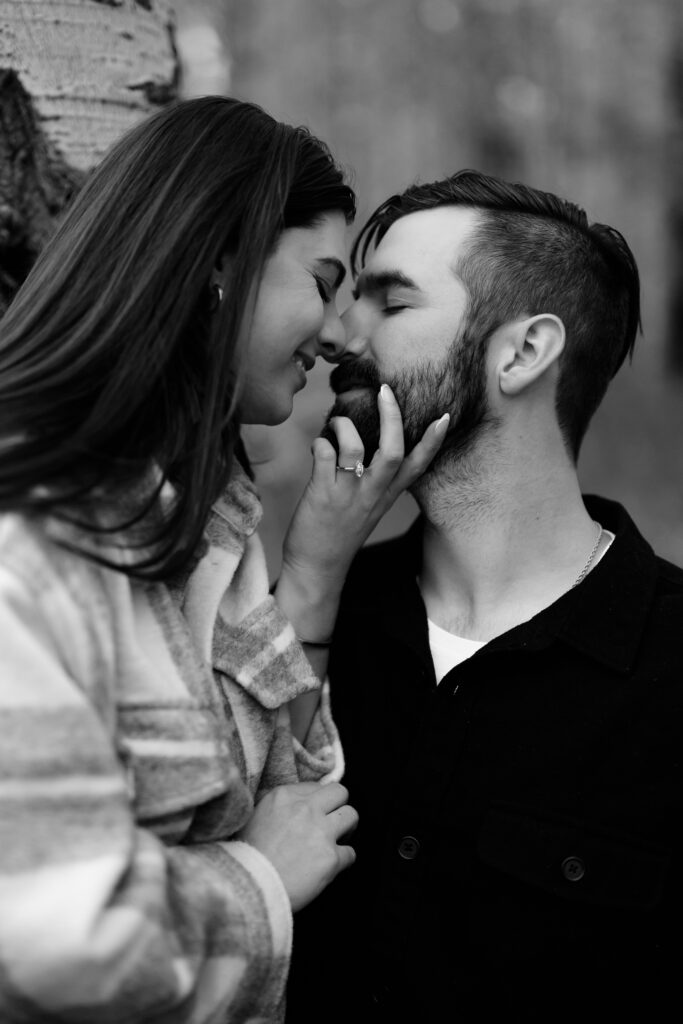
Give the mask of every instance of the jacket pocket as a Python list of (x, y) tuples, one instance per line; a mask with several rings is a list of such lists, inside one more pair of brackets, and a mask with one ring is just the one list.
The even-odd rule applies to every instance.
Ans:
[(671, 858), (670, 850), (644, 841), (580, 823), (505, 809), (491, 809), (482, 825), (477, 848), (478, 857), (484, 864), (531, 886), (568, 901), (627, 909), (653, 909), (662, 897)]

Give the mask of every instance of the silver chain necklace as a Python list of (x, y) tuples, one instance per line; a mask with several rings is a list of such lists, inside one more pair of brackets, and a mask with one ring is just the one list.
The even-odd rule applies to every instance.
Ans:
[(572, 589), (580, 584), (588, 573), (591, 568), (601, 542), (603, 531), (602, 527), (598, 522), (593, 521), (597, 529), (597, 537), (588, 559), (577, 578), (573, 584)]

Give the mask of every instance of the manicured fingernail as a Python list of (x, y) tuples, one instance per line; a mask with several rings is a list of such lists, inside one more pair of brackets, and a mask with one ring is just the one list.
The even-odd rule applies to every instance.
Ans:
[(446, 413), (436, 422), (434, 429), (435, 434), (439, 435), (444, 434), (447, 428), (450, 418), (450, 414)]
[(392, 397), (392, 392), (390, 388), (387, 384), (382, 384), (379, 393), (381, 398), (385, 401), (390, 401)]

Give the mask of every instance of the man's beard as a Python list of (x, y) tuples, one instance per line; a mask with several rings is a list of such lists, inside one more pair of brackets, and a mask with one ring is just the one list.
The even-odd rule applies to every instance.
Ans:
[[(448, 411), (451, 417), (447, 434), (437, 456), (438, 463), (447, 457), (450, 462), (458, 461), (469, 453), (487, 423), (489, 410), (486, 395), (485, 358), (487, 346), (484, 339), (471, 337), (467, 329), (453, 343), (442, 364), (438, 366), (428, 363), (419, 364), (390, 378), (380, 379), (375, 364), (365, 359), (346, 357), (330, 374), (330, 386), (337, 396), (322, 434), (337, 447), (336, 436), (328, 423), (333, 416), (349, 416), (357, 429), (365, 449), (364, 463), (368, 465), (379, 446), (380, 428), (377, 394), (382, 383), (387, 383), (392, 389), (402, 414), (406, 454), (419, 442), (428, 426)], [(345, 396), (352, 388), (367, 389), (352, 397)]]

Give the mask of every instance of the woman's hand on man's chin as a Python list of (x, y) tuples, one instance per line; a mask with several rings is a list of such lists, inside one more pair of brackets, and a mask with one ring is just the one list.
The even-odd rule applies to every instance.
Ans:
[(363, 468), (364, 446), (353, 422), (347, 417), (335, 417), (329, 425), (336, 435), (338, 452), (329, 440), (318, 437), (313, 445), (313, 468), (311, 478), (296, 509), (284, 542), (282, 573), (287, 577), (296, 577), (299, 587), (314, 599), (325, 601), (327, 595), (339, 595), (353, 557), (401, 493), (413, 484), (426, 469), (436, 454), (445, 436), (448, 424), (447, 415), (431, 424), (413, 450), (405, 455), (402, 417), (391, 388), (384, 384), (377, 398), (380, 421), (380, 444), (369, 465)]

